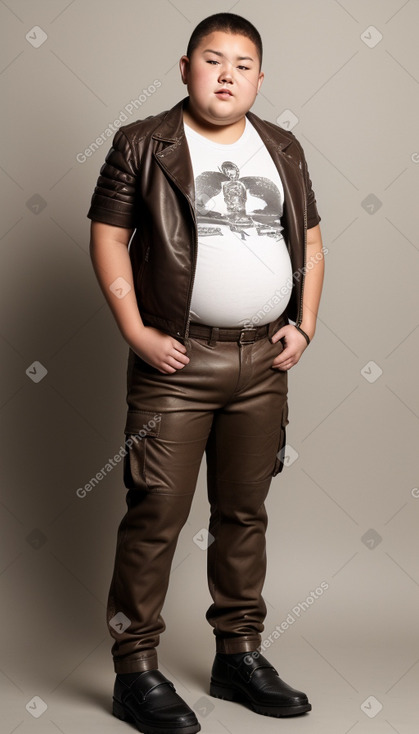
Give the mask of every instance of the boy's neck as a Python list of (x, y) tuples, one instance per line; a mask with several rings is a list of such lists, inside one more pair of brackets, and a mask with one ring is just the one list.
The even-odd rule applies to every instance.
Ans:
[(246, 123), (246, 117), (244, 116), (235, 122), (223, 125), (215, 125), (199, 119), (190, 113), (189, 109), (183, 109), (183, 121), (191, 128), (203, 136), (214, 142), (225, 144), (231, 144), (237, 141), (242, 135), (244, 131)]

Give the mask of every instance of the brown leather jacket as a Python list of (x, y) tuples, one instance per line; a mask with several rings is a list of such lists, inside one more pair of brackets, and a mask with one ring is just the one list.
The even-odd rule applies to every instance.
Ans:
[[(160, 329), (180, 340), (188, 336), (189, 314), (197, 252), (197, 228), (194, 207), (194, 178), (183, 123), (182, 106), (188, 101), (187, 96), (170, 110), (121, 127), (115, 135), (112, 146), (101, 169), (87, 216), (93, 220), (135, 230), (129, 249), (138, 307), (144, 323)], [(293, 134), (248, 112), (247, 117), (259, 133), (277, 168), (284, 187), (283, 234), (290, 254), (293, 273), (293, 288), (286, 315), (299, 326), (302, 320), (302, 305), (306, 255), (306, 230), (318, 224), (320, 220), (303, 150)]]

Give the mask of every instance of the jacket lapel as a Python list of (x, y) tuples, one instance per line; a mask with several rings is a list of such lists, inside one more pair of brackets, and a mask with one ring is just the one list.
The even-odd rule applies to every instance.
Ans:
[(158, 163), (169, 177), (188, 199), (192, 207), (194, 206), (195, 192), (193, 170), (183, 124), (183, 108), (188, 96), (174, 106), (167, 114), (160, 125), (155, 129), (152, 138), (162, 143), (161, 149), (155, 152), (154, 156)]
[[(303, 225), (304, 219), (305, 186), (300, 162), (292, 154), (292, 140), (279, 128), (249, 112), (247, 115), (250, 121), (259, 133), (278, 170), (284, 189), (284, 214), (287, 224), (287, 231), (288, 237), (294, 231)], [(287, 150), (291, 145), (291, 151)]]
[[(185, 97), (171, 109), (167, 113), (163, 120), (153, 133), (153, 139), (160, 142), (159, 150), (154, 151), (154, 156), (159, 165), (173, 182), (187, 198), (193, 209), (195, 196), (193, 170), (183, 124), (183, 108), (189, 97)], [(264, 121), (251, 112), (247, 112), (247, 117), (259, 133), (277, 168), (284, 187), (285, 203), (292, 207), (292, 200), (297, 192), (301, 194), (302, 182), (302, 173), (297, 161), (290, 155), (284, 152), (292, 144), (292, 140), (276, 126)]]

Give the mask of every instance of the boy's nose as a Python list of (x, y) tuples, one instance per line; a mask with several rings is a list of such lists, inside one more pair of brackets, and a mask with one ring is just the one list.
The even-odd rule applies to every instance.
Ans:
[(231, 72), (228, 68), (224, 68), (221, 72), (219, 76), (219, 80), (221, 83), (226, 82), (231, 83), (233, 80), (233, 76)]

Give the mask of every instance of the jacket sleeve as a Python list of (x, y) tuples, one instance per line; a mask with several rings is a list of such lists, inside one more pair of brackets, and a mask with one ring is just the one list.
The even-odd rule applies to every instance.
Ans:
[(87, 214), (88, 218), (111, 225), (118, 226), (131, 229), (135, 227), (136, 166), (132, 149), (129, 141), (121, 128), (116, 133), (113, 139), (112, 145), (100, 170), (99, 176), (92, 196), (90, 208)]
[(307, 163), (303, 149), (298, 140), (297, 143), (301, 152), (302, 169), (306, 188), (307, 198), (307, 230), (317, 225), (321, 221), (321, 217), (318, 211), (315, 195), (309, 173)]

